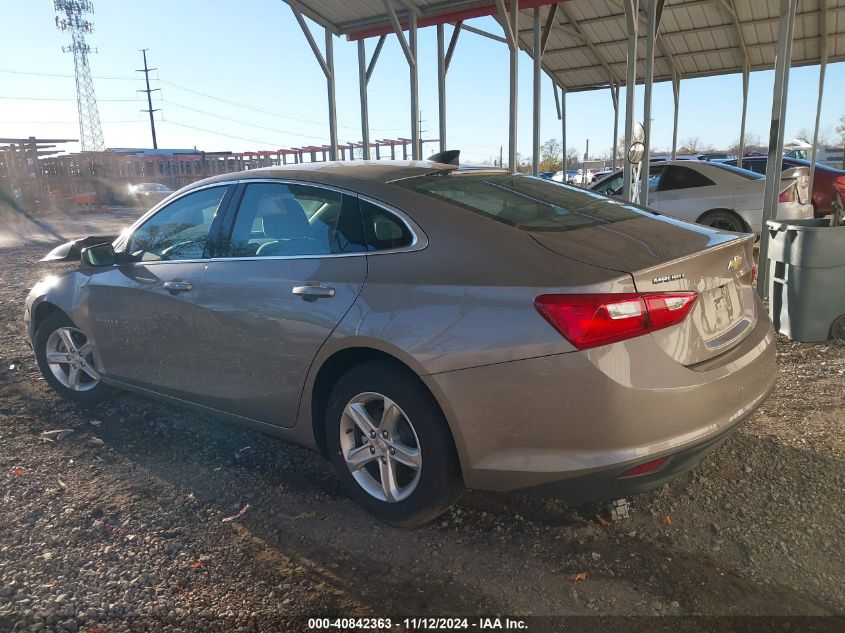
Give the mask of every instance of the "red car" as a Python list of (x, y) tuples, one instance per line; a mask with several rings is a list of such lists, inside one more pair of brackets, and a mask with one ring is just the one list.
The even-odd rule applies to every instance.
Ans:
[[(815, 217), (820, 218), (834, 213), (834, 206), (838, 206), (839, 218), (843, 218), (843, 207), (845, 207), (845, 170), (836, 169), (817, 162), (813, 182), (812, 201)], [(743, 168), (763, 174), (766, 172), (767, 156), (761, 155), (759, 156), (746, 156), (743, 160)], [(791, 157), (783, 157), (783, 167), (810, 167), (810, 161)], [(736, 159), (721, 161), (733, 165), (738, 164)]]

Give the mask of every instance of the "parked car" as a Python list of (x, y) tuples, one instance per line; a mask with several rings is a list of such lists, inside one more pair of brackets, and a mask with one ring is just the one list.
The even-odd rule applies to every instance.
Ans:
[(49, 261), (83, 260), (79, 269), (37, 283), (26, 300), (25, 322), (42, 376), (62, 397), (92, 404), (123, 389), (197, 407), (324, 452), (351, 497), (379, 519), (401, 526), (422, 524), (448, 509), (463, 487), (527, 492), (571, 500), (614, 499), (656, 487), (695, 466), (762, 403), (776, 379), (773, 328), (754, 289), (753, 238), (679, 222), (572, 187), (494, 168), (470, 169), (435, 161), (313, 163), (220, 175), (191, 184), (144, 215), (118, 237), (91, 237), (53, 249)]
[[(845, 170), (837, 169), (817, 162), (813, 182), (812, 201), (815, 217), (823, 217), (833, 214), (837, 209), (841, 216), (843, 207), (845, 207)], [(768, 157), (765, 155), (745, 156), (742, 164), (743, 168), (765, 175)], [(782, 160), (782, 170), (797, 167), (811, 167), (810, 161), (798, 158), (784, 156)], [(737, 166), (737, 159), (723, 160), (723, 163)]]
[(170, 195), (173, 191), (169, 186), (159, 183), (140, 183), (138, 184), (129, 186), (129, 191), (130, 195), (136, 196), (144, 200), (160, 200)]
[(557, 172), (551, 171), (542, 171), (544, 172), (539, 172), (539, 177), (544, 179), (547, 180), (552, 180), (556, 173)]
[[(681, 160), (652, 163), (650, 168), (648, 206), (672, 217), (730, 231), (760, 233), (762, 226), (762, 213), (765, 178), (756, 173), (717, 162)], [(812, 217), (812, 207), (809, 203), (806, 169), (796, 173), (784, 173), (781, 180), (777, 219), (796, 219)], [(623, 176), (621, 168), (590, 187), (593, 191), (611, 196), (621, 196), (623, 184)]]

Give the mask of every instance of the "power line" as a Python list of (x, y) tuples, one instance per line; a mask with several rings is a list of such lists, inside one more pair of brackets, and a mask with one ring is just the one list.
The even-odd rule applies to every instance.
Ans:
[(308, 139), (325, 140), (324, 136), (307, 135), (287, 130), (250, 123), (226, 116), (213, 113), (200, 109), (185, 105), (166, 99), (162, 99), (162, 102), (176, 107), (212, 117), (224, 120), (242, 125), (273, 132), (287, 134)]
[[(61, 78), (74, 78), (73, 74), (52, 73), (29, 71), (24, 71), (8, 69), (0, 69), (0, 73), (30, 76), (39, 76)], [(137, 77), (119, 76), (114, 76), (92, 75), (92, 78), (106, 80), (137, 81)]]
[(266, 145), (276, 148), (284, 147), (285, 144), (281, 143), (271, 143), (265, 140), (262, 140), (232, 135), (190, 125), (176, 122), (168, 119), (163, 119), (162, 122), (180, 127), (208, 133), (233, 139)]
[[(6, 96), (0, 95), (0, 99), (13, 100), (40, 101), (64, 101), (62, 102), (71, 101), (76, 102), (75, 98), (42, 97), (16, 96)], [(138, 99), (98, 99), (98, 102), (138, 102)]]

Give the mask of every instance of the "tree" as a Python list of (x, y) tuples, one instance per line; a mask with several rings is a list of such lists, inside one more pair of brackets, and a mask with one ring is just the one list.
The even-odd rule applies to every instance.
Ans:
[(566, 164), (564, 169), (568, 169), (577, 168), (581, 164), (581, 160), (579, 150), (574, 147), (568, 147), (566, 154)]
[[(765, 146), (761, 144), (760, 136), (757, 134), (746, 133), (745, 136), (744, 151), (746, 154), (754, 152), (760, 152), (764, 150)], [(739, 151), (739, 138), (728, 148), (732, 153), (737, 154)]]
[(841, 135), (841, 142), (845, 145), (845, 115), (840, 116), (840, 125), (836, 128), (836, 132)]
[(559, 171), (561, 168), (561, 142), (553, 138), (544, 142), (540, 148), (540, 162), (539, 171)]
[(712, 145), (703, 143), (698, 136), (690, 136), (683, 142), (682, 147), (678, 150), (677, 154), (697, 154), (712, 151), (713, 147)]

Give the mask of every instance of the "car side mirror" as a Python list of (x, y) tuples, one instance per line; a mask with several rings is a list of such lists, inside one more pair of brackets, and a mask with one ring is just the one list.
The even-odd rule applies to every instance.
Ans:
[(114, 265), (116, 260), (116, 255), (112, 243), (103, 243), (84, 248), (81, 252), (81, 260), (85, 265), (93, 267), (106, 267)]

